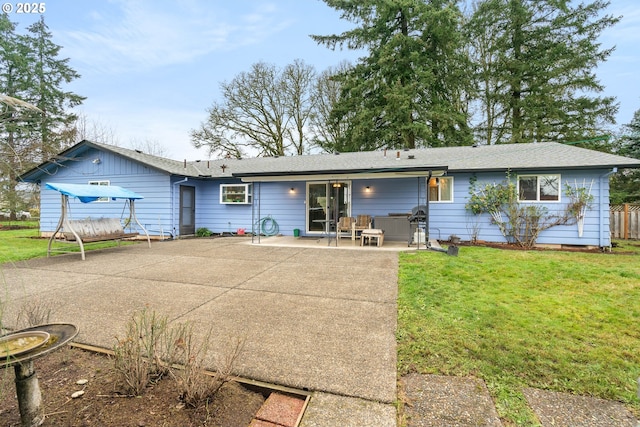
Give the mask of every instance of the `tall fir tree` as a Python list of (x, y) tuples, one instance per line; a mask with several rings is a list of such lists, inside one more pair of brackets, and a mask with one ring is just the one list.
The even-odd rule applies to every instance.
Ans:
[[(624, 170), (620, 171), (611, 178), (611, 183), (610, 194), (611, 204), (630, 203), (640, 203), (640, 170)], [(640, 159), (640, 110), (636, 110), (630, 123), (623, 125), (622, 134), (616, 141), (617, 154)]]
[(462, 15), (455, 1), (435, 0), (364, 0), (357, 2), (341, 0), (323, 0), (331, 7), (341, 12), (341, 17), (356, 24), (356, 28), (338, 35), (312, 36), (314, 40), (330, 48), (343, 47), (368, 50), (368, 54), (347, 71), (335, 77), (341, 85), (341, 95), (330, 116), (333, 127), (343, 126), (347, 122), (346, 131), (333, 147), (337, 151), (357, 151), (378, 149), (382, 147), (405, 148), (471, 144), (470, 132), (463, 97), (467, 88), (468, 62), (464, 51), (460, 28)]
[(623, 126), (623, 135), (620, 139), (620, 146), (619, 153), (623, 155), (635, 158), (640, 159), (640, 110), (636, 110), (632, 119), (631, 122)]
[(610, 3), (599, 0), (579, 4), (566, 0), (482, 0), (477, 3), (467, 29), (477, 73), (477, 110), (481, 112), (475, 134), (485, 143), (512, 143), (542, 141), (574, 141), (592, 137), (602, 132), (608, 124), (613, 124), (618, 107), (614, 98), (597, 96), (603, 89), (594, 72), (598, 64), (606, 60), (613, 49), (603, 49), (597, 41), (602, 31), (614, 25), (619, 19), (602, 13)]
[(15, 23), (11, 22), (5, 13), (0, 18), (0, 93), (28, 102), (38, 107), (40, 111), (4, 105), (0, 113), (0, 198), (14, 218), (17, 210), (21, 209), (17, 178), (20, 173), (60, 151), (62, 144), (60, 134), (66, 125), (76, 118), (68, 109), (80, 104), (84, 98), (71, 92), (65, 91), (63, 86), (80, 76), (68, 65), (69, 59), (59, 59), (60, 47), (52, 42), (52, 36), (42, 18), (28, 28), (26, 34), (17, 34)]
[[(25, 115), (24, 110), (9, 103), (0, 104), (0, 209), (8, 210), (13, 220), (20, 204), (20, 199), (16, 187), (16, 179), (18, 175), (24, 168), (23, 156), (25, 152), (24, 141), (29, 139), (29, 121)], [(10, 21), (6, 14), (1, 14), (0, 19), (0, 94), (19, 99), (26, 97), (29, 85), (26, 55), (26, 47), (22, 42), (21, 37), (16, 34), (16, 25)]]
[(69, 58), (59, 58), (62, 47), (52, 42), (52, 35), (44, 21), (43, 17), (38, 21), (27, 28), (29, 33), (25, 38), (28, 54), (29, 74), (32, 84), (29, 101), (40, 109), (42, 113), (36, 131), (39, 147), (34, 147), (38, 157), (33, 160), (38, 161), (44, 161), (61, 150), (64, 139), (61, 134), (65, 131), (66, 127), (77, 119), (77, 115), (71, 112), (71, 109), (81, 104), (85, 98), (72, 92), (65, 90), (65, 86), (74, 80), (80, 78), (79, 74), (69, 66)]

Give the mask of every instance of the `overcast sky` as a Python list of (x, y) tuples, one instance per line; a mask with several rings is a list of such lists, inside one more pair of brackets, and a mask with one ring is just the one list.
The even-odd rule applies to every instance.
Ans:
[[(70, 66), (82, 75), (68, 89), (88, 98), (78, 110), (92, 120), (112, 130), (120, 146), (130, 146), (133, 141), (154, 141), (163, 147), (168, 158), (193, 160), (206, 158), (206, 150), (195, 150), (190, 143), (189, 132), (206, 119), (206, 109), (219, 99), (219, 83), (232, 79), (255, 63), (262, 61), (282, 67), (300, 58), (320, 72), (345, 60), (355, 61), (357, 54), (347, 51), (332, 51), (310, 40), (309, 34), (329, 35), (351, 28), (351, 23), (339, 20), (339, 14), (320, 0), (240, 0), (230, 1), (194, 0), (175, 1), (167, 0), (51, 0), (46, 2), (45, 21), (53, 35), (53, 42), (63, 47), (61, 57), (70, 59)], [(620, 104), (618, 123), (629, 123), (635, 110), (640, 109), (640, 49), (640, 11), (635, 0), (613, 0), (608, 13), (624, 16), (621, 22), (602, 36), (603, 47), (617, 46), (608, 62), (597, 70), (598, 77), (606, 87), (605, 95), (617, 97)], [(8, 15), (21, 32), (40, 15), (17, 14), (15, 9)], [(9, 1), (15, 8), (19, 2)]]

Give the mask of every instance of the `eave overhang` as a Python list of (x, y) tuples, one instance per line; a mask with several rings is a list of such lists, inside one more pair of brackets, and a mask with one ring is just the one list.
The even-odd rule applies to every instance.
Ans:
[(307, 171), (287, 171), (255, 173), (236, 173), (232, 174), (233, 178), (238, 178), (247, 183), (256, 182), (308, 181), (323, 181), (342, 180), (365, 179), (399, 178), (432, 176), (441, 176), (446, 174), (448, 169), (446, 166), (422, 166), (418, 167), (409, 167), (387, 168), (371, 169), (373, 168), (359, 169), (325, 170)]

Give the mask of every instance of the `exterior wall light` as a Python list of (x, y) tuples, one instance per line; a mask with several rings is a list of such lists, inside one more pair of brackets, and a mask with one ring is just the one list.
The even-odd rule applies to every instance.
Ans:
[(370, 192), (371, 190), (370, 186), (366, 186), (365, 188), (365, 192)]
[(294, 193), (295, 192), (295, 188), (293, 187), (291, 187), (289, 191), (290, 193)]

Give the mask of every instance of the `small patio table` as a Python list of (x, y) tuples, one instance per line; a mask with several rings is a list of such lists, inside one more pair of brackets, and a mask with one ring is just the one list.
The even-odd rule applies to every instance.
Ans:
[(377, 247), (382, 246), (384, 241), (384, 231), (380, 229), (364, 229), (361, 233), (361, 237), (360, 246), (364, 246), (365, 239), (368, 239), (370, 245), (372, 239), (376, 239), (377, 243)]

